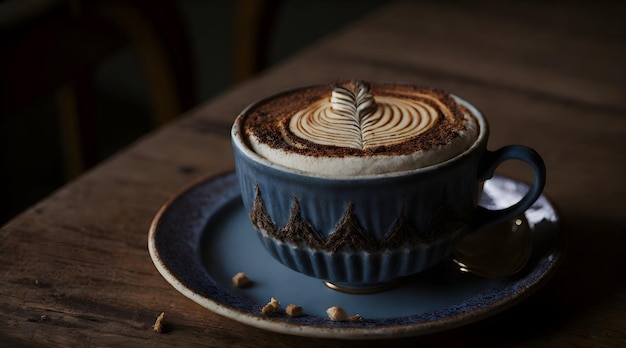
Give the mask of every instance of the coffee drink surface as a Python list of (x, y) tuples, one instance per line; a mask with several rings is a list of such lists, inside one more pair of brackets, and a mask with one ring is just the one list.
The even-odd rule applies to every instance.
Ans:
[(333, 85), (310, 87), (283, 94), (258, 104), (249, 111), (243, 127), (248, 146), (259, 155), (276, 164), (315, 175), (341, 177), (372, 175), (412, 170), (444, 162), (462, 153), (474, 144), (479, 132), (477, 122), (468, 110), (456, 102), (452, 96), (440, 90), (399, 84), (367, 83), (359, 81), (343, 81)]

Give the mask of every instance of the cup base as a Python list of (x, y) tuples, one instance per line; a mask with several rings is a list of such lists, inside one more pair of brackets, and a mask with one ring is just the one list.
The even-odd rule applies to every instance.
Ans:
[(337, 282), (323, 281), (323, 284), (329, 288), (337, 291), (349, 294), (369, 294), (387, 291), (398, 286), (401, 282), (401, 280), (397, 279), (382, 283), (370, 284), (353, 284)]

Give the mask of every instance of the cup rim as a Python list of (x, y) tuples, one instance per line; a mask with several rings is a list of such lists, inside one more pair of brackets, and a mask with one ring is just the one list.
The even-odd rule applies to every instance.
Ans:
[[(337, 176), (318, 174), (287, 167), (270, 161), (258, 154), (249, 147), (244, 139), (243, 122), (251, 110), (259, 105), (272, 99), (277, 98), (283, 95), (306, 89), (321, 86), (319, 85), (310, 85), (306, 86), (288, 89), (271, 95), (258, 100), (245, 107), (236, 118), (231, 129), (231, 138), (234, 145), (241, 152), (249, 159), (261, 165), (266, 166), (285, 173), (319, 179), (330, 179), (340, 181), (347, 181), (399, 177), (416, 174), (427, 173), (451, 166), (467, 157), (486, 143), (489, 135), (489, 126), (487, 120), (478, 108), (466, 100), (450, 92), (450, 96), (454, 98), (456, 102), (466, 107), (478, 122), (479, 130), (477, 139), (471, 146), (461, 153), (447, 160), (429, 166), (407, 170), (386, 173), (372, 174), (365, 174), (345, 176)], [(395, 84), (406, 85), (402, 83), (393, 83)]]

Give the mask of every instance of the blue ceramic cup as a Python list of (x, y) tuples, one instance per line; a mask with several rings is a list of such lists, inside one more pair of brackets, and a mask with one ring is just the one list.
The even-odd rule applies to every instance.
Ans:
[[(486, 150), (489, 133), (487, 121), (479, 110), (463, 99), (453, 96), (455, 100), (469, 110), (476, 120), (480, 131), (475, 142), (461, 154), (442, 163), (414, 170), (382, 174), (348, 177), (337, 177), (309, 174), (273, 163), (253, 151), (244, 138), (243, 125), (250, 111), (265, 100), (250, 105), (235, 120), (231, 134), (243, 203), (264, 246), (275, 259), (295, 271), (324, 280), (344, 289), (378, 289), (395, 280), (418, 273), (449, 257), (458, 241), (469, 233), (518, 216), (531, 206), (540, 195), (544, 187), (546, 176), (544, 163), (536, 151), (525, 146), (512, 145), (493, 151)], [(512, 159), (524, 161), (532, 168), (534, 179), (530, 189), (520, 201), (505, 209), (491, 210), (478, 206), (483, 183), (491, 177), (499, 164)]]

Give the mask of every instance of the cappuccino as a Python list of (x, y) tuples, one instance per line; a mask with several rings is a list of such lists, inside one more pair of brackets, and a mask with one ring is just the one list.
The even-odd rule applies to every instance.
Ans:
[(343, 81), (330, 85), (310, 87), (283, 94), (258, 104), (250, 110), (243, 127), (246, 143), (254, 152), (272, 162), (290, 169), (297, 170), (315, 175), (341, 177), (382, 174), (417, 169), (444, 162), (464, 152), (476, 141), (479, 131), (479, 127), (473, 115), (446, 92), (435, 89), (398, 84), (370, 83), (359, 81)]
[[(457, 241), (476, 230), (521, 215), (539, 196), (545, 184), (545, 166), (541, 158), (533, 149), (519, 145), (509, 145), (492, 152), (486, 149), (489, 132), (487, 121), (477, 108), (461, 98), (436, 89), (397, 84), (344, 81), (331, 85), (301, 88), (272, 96), (248, 106), (235, 120), (231, 133), (243, 204), (262, 244), (278, 261), (295, 270), (332, 283), (334, 288), (376, 291), (389, 281), (420, 272), (449, 257)], [(525, 161), (533, 169), (534, 183), (520, 201), (499, 211), (477, 206), (484, 180), (489, 179), (500, 164), (511, 159)]]

